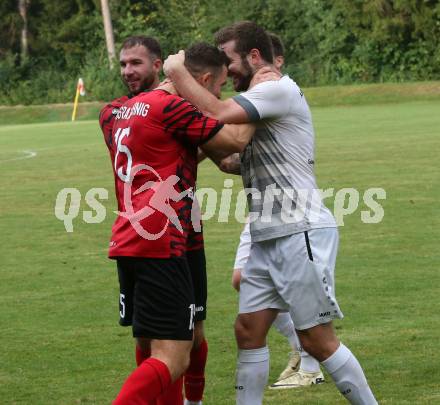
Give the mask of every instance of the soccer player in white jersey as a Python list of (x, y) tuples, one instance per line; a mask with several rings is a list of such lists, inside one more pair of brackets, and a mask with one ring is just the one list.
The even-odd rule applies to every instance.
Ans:
[[(289, 358), (287, 365), (280, 375), (275, 383), (270, 386), (271, 389), (283, 389), (296, 388), (323, 383), (324, 377), (320, 369), (319, 362), (302, 349), (297, 336), (292, 319), (288, 312), (280, 312), (275, 319), (272, 326), (287, 339), (292, 349)], [(251, 242), (249, 223), (247, 222), (240, 236), (240, 241), (237, 249), (232, 278), (232, 286), (238, 291), (240, 291), (241, 272), (245, 265), (249, 257)], [(274, 66), (281, 74), (281, 69), (284, 64), (284, 47), (281, 40), (277, 35), (270, 33), (270, 38), (273, 46)], [(240, 172), (233, 163), (230, 174), (240, 174)], [(227, 169), (227, 162), (235, 161), (233, 157), (227, 159), (223, 168)]]
[(336, 223), (330, 211), (322, 204), (314, 174), (314, 134), (310, 110), (301, 90), (291, 78), (284, 76), (276, 81), (268, 81), (253, 86), (252, 78), (260, 68), (273, 66), (272, 46), (268, 34), (253, 22), (239, 22), (222, 29), (216, 34), (216, 42), (230, 59), (228, 71), (233, 80), (235, 90), (245, 92), (224, 101), (213, 97), (193, 80), (185, 68), (183, 52), (168, 58), (163, 68), (174, 83), (180, 94), (208, 114), (226, 122), (257, 122), (257, 131), (241, 157), (241, 169), (244, 185), (248, 192), (252, 244), (249, 259), (242, 273), (239, 313), (234, 327), (239, 350), (236, 383), (237, 405), (261, 405), (269, 370), (269, 353), (266, 343), (266, 335), (278, 312), (288, 310), (294, 322), (302, 347), (322, 364), (334, 381), (341, 394), (352, 404), (365, 405), (377, 404), (360, 364), (350, 350), (337, 339), (331, 320), (343, 317), (335, 296), (334, 271), (338, 245), (338, 233)]

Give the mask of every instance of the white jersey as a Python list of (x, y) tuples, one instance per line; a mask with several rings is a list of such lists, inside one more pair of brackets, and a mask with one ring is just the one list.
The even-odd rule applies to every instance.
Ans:
[(241, 169), (244, 186), (248, 196), (252, 241), (258, 242), (318, 228), (336, 227), (336, 223), (332, 214), (323, 204), (316, 182), (314, 172), (314, 134), (311, 113), (304, 96), (297, 84), (287, 76), (283, 76), (279, 81), (270, 81), (258, 84), (248, 91), (234, 97), (235, 101), (245, 109), (251, 121), (257, 122), (257, 130), (252, 140), (241, 156)]

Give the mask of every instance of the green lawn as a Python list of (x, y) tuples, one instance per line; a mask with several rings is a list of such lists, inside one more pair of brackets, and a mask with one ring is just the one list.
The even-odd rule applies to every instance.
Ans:
[[(0, 201), (0, 273), (0, 404), (109, 404), (134, 365), (134, 352), (130, 330), (118, 327), (118, 291), (114, 263), (105, 259), (115, 205), (110, 163), (96, 121), (5, 126), (0, 127), (1, 196)], [(367, 188), (380, 187), (386, 189), (387, 199), (381, 202), (386, 213), (380, 224), (362, 224), (360, 211), (366, 209), (363, 202), (355, 213), (345, 218), (345, 226), (340, 227), (341, 242), (337, 268), (337, 290), (339, 302), (346, 318), (336, 323), (339, 336), (358, 357), (381, 404), (440, 404), (440, 273), (439, 234), (440, 166), (438, 162), (440, 147), (440, 101), (431, 100), (398, 104), (313, 108), (317, 137), (316, 165), (319, 185), (323, 188), (356, 188), (362, 195)], [(241, 227), (230, 214), (230, 223), (217, 223), (216, 217), (205, 224), (209, 279), (209, 304), (206, 330), (209, 342), (209, 356), (205, 405), (234, 404), (235, 346), (232, 327), (236, 312), (237, 297), (230, 285), (231, 268)], [(63, 223), (53, 216), (56, 194), (64, 187), (77, 187), (83, 195), (93, 186), (109, 189), (110, 200), (104, 202), (108, 217), (102, 224), (85, 224), (80, 216), (74, 220), (74, 233), (65, 232)], [(265, 404), (345, 404), (333, 385), (329, 383), (297, 391), (265, 392)], [(271, 331), (271, 381), (277, 376), (287, 360), (288, 345), (279, 335)], [(199, 186), (221, 188), (224, 177), (209, 163), (202, 163), (199, 173)], [(240, 190), (240, 180), (236, 178), (234, 191)], [(88, 208), (83, 199), (80, 213)], [(331, 208), (334, 201), (330, 198), (325, 201)]]

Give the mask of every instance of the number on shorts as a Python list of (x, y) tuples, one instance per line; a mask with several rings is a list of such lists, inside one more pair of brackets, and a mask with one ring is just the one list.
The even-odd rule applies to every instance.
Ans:
[(193, 330), (194, 328), (194, 319), (195, 313), (196, 307), (195, 309), (195, 304), (191, 304), (189, 307), (190, 311), (190, 317), (189, 330)]
[(123, 318), (125, 317), (125, 304), (124, 300), (126, 295), (121, 293), (120, 296), (120, 312), (120, 317)]

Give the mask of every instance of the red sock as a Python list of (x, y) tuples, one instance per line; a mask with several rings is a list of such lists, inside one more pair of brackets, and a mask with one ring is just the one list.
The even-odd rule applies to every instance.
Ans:
[(183, 384), (183, 376), (178, 379), (170, 386), (167, 389), (157, 400), (156, 403), (158, 405), (183, 405), (183, 396), (182, 392)]
[(193, 348), (190, 354), (190, 364), (184, 376), (185, 392), (186, 399), (190, 401), (201, 401), (203, 397), (205, 382), (205, 368), (208, 352), (207, 340), (203, 340), (197, 350)]
[(160, 396), (171, 385), (171, 377), (167, 365), (156, 358), (149, 358), (142, 363), (126, 380), (113, 404), (114, 405), (147, 405)]
[(149, 348), (147, 351), (143, 351), (137, 344), (135, 347), (136, 348), (135, 350), (136, 362), (137, 366), (140, 366), (144, 360), (145, 360), (151, 356), (151, 352)]

